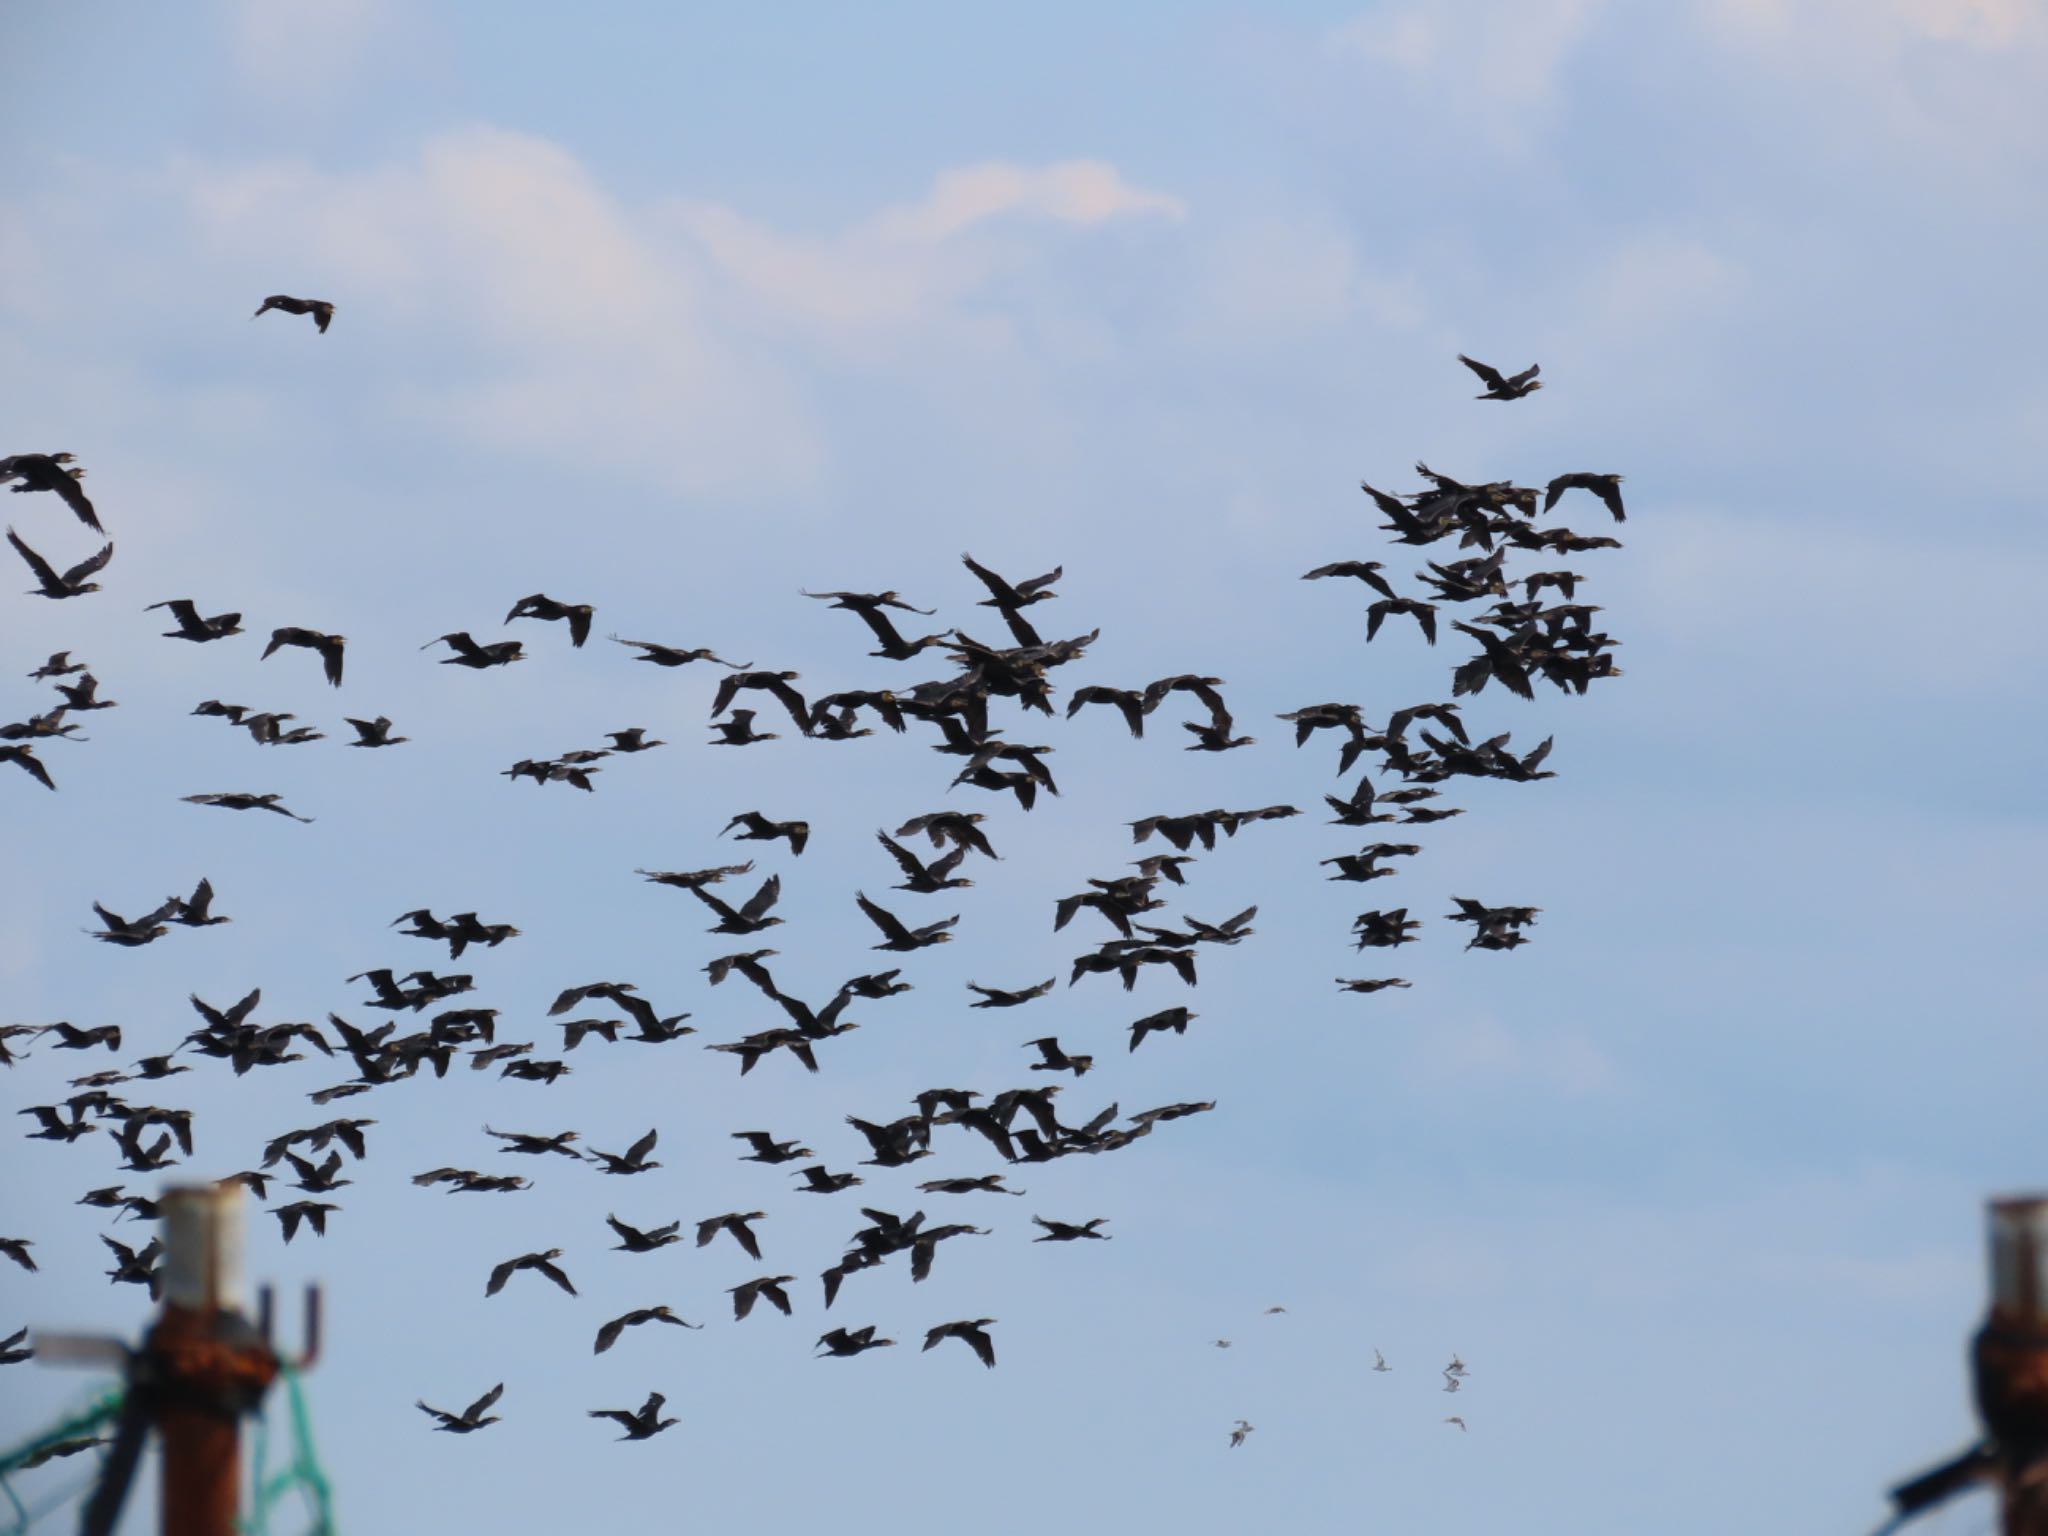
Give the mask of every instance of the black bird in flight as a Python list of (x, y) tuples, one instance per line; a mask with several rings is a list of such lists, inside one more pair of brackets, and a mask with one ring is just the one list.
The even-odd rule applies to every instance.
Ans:
[(54, 791), (56, 786), (45, 765), (35, 756), (31, 747), (25, 744), (0, 746), (0, 763), (12, 762), (23, 769), (47, 788)]
[(876, 1339), (876, 1325), (868, 1325), (854, 1330), (838, 1328), (821, 1335), (817, 1342), (822, 1354), (837, 1358), (848, 1358), (874, 1348), (893, 1346), (896, 1340), (884, 1338)]
[(30, 453), (0, 458), (0, 483), (19, 481), (10, 488), (17, 493), (54, 491), (88, 529), (104, 537), (104, 531), (92, 504), (83, 491), (80, 481), (85, 472), (82, 468), (67, 468), (75, 458), (74, 454), (65, 452), (52, 454)]
[(883, 832), (877, 831), (877, 839), (901, 868), (907, 879), (892, 888), (922, 894), (934, 894), (949, 889), (972, 887), (974, 880), (953, 874), (969, 851), (965, 844), (956, 845), (950, 853), (928, 864)]
[(601, 1354), (611, 1349), (626, 1328), (650, 1322), (659, 1322), (691, 1329), (701, 1329), (703, 1325), (689, 1323), (675, 1314), (666, 1304), (632, 1310), (602, 1325), (596, 1336), (593, 1353)]
[(1372, 994), (1391, 987), (1409, 988), (1412, 984), (1403, 978), (1366, 979), (1354, 979), (1336, 978), (1336, 984), (1344, 991), (1357, 994)]
[(66, 650), (53, 653), (42, 665), (27, 675), (30, 680), (43, 680), (76, 674), (88, 670), (87, 664), (70, 662), (71, 651)]
[(1396, 592), (1378, 572), (1384, 567), (1380, 561), (1354, 561), (1327, 564), (1304, 574), (1301, 580), (1315, 579), (1355, 577), (1386, 598), (1396, 598)]
[(589, 1416), (612, 1419), (626, 1430), (621, 1440), (646, 1440), (681, 1421), (673, 1417), (664, 1419), (658, 1417), (665, 1400), (663, 1393), (655, 1392), (650, 1394), (640, 1409), (635, 1412), (619, 1409), (589, 1410)]
[(1105, 1224), (1108, 1218), (1094, 1218), (1083, 1224), (1074, 1224), (1033, 1216), (1033, 1223), (1044, 1229), (1047, 1235), (1034, 1239), (1035, 1242), (1072, 1241), (1082, 1239), (1109, 1240), (1111, 1236), (1096, 1229)]
[(176, 599), (149, 605), (145, 612), (168, 608), (179, 629), (163, 633), (165, 637), (204, 643), (242, 633), (240, 622), (242, 616), (239, 612), (202, 617), (190, 599)]
[[(1622, 475), (1588, 472), (1576, 472), (1559, 476), (1548, 482), (1543, 511), (1548, 514), (1567, 489), (1584, 489), (1598, 496), (1617, 522), (1626, 521), (1620, 487)], [(1567, 590), (1567, 601), (1571, 600), (1571, 593)]]
[(416, 1401), (416, 1406), (437, 1421), (435, 1430), (461, 1434), (466, 1434), (500, 1421), (499, 1416), (488, 1413), (505, 1390), (501, 1382), (473, 1402), (459, 1414), (452, 1414), (428, 1405), (422, 1400)]
[(700, 885), (686, 886), (697, 898), (713, 910), (720, 920), (709, 932), (743, 936), (758, 933), (783, 922), (782, 918), (767, 915), (780, 898), (780, 875), (771, 875), (763, 883), (759, 890), (740, 907), (736, 909)]
[(832, 1194), (865, 1183), (860, 1176), (851, 1172), (840, 1174), (832, 1174), (822, 1165), (815, 1165), (799, 1172), (799, 1176), (805, 1178), (806, 1184), (802, 1192)]
[(519, 600), (508, 613), (504, 622), (508, 623), (515, 619), (526, 618), (548, 621), (568, 621), (573, 648), (581, 648), (588, 637), (594, 614), (592, 604), (564, 604), (537, 592)]
[(10, 527), (6, 535), (9, 542), (27, 564), (39, 583), (39, 590), (30, 594), (58, 600), (79, 596), (100, 590), (99, 584), (87, 579), (105, 568), (111, 559), (114, 547), (111, 541), (95, 554), (60, 574), (40, 555), (24, 543)]
[(1474, 398), (1506, 401), (1522, 398), (1543, 386), (1537, 379), (1541, 365), (1532, 365), (1524, 371), (1511, 376), (1505, 376), (1494, 368), (1460, 353), (1457, 359), (1471, 370), (1487, 387), (1486, 393)]
[(488, 645), (478, 645), (467, 632), (450, 632), (419, 648), (423, 650), (438, 644), (446, 644), (457, 654), (442, 659), (440, 664), (462, 666), (475, 670), (507, 665), (524, 659), (522, 644), (516, 640), (499, 641)]
[(310, 1224), (316, 1236), (324, 1237), (326, 1233), (326, 1218), (328, 1213), (341, 1209), (337, 1204), (307, 1200), (302, 1200), (271, 1209), (270, 1213), (281, 1221), (283, 1240), (289, 1244), (295, 1236), (302, 1219)]
[(759, 1277), (727, 1290), (733, 1297), (735, 1321), (740, 1321), (749, 1316), (757, 1300), (764, 1298), (786, 1316), (793, 1315), (792, 1303), (783, 1287), (796, 1279), (793, 1275)]
[(282, 795), (276, 794), (227, 793), (191, 795), (182, 797), (185, 802), (237, 810), (259, 809), (274, 812), (303, 823), (310, 823), (315, 819), (296, 815), (280, 803)]
[(736, 671), (730, 676), (720, 680), (710, 712), (712, 718), (724, 713), (741, 689), (754, 689), (768, 692), (780, 702), (803, 734), (810, 735), (813, 729), (810, 708), (801, 694), (789, 685), (801, 676), (797, 672)]
[(614, 1215), (607, 1214), (606, 1222), (621, 1239), (614, 1250), (635, 1253), (649, 1252), (680, 1241), (680, 1220), (652, 1229), (642, 1230), (623, 1222)]
[(492, 1270), (486, 1289), (486, 1297), (499, 1293), (514, 1273), (523, 1270), (532, 1270), (552, 1281), (571, 1296), (578, 1294), (569, 1277), (553, 1263), (563, 1253), (559, 1248), (528, 1254), (501, 1263)]
[(301, 299), (285, 295), (273, 295), (264, 299), (252, 318), (256, 318), (271, 310), (277, 310), (294, 315), (310, 315), (314, 318), (318, 331), (325, 334), (333, 317), (335, 307), (330, 301)]
[(913, 929), (908, 928), (901, 920), (857, 892), (857, 903), (860, 909), (883, 934), (884, 942), (870, 947), (899, 952), (908, 952), (950, 941), (952, 935), (948, 932), (959, 920), (958, 914), (938, 922)]
[(970, 981), (966, 986), (981, 999), (968, 1006), (977, 1009), (1006, 1008), (1016, 1006), (1046, 995), (1055, 987), (1056, 975), (1030, 988), (1012, 991), (984, 987)]
[(759, 1261), (762, 1257), (758, 1240), (749, 1224), (754, 1221), (766, 1219), (766, 1212), (755, 1211), (743, 1213), (729, 1213), (700, 1221), (696, 1228), (696, 1247), (706, 1247), (722, 1231), (729, 1232), (742, 1249), (754, 1260)]
[(647, 1156), (654, 1148), (658, 1139), (658, 1129), (652, 1129), (639, 1139), (622, 1155), (606, 1153), (593, 1148), (587, 1155), (590, 1160), (602, 1164), (605, 1172), (609, 1174), (628, 1175), (641, 1173), (663, 1166), (657, 1161), (650, 1161)]
[(1043, 1059), (1031, 1065), (1031, 1070), (1046, 1071), (1070, 1071), (1077, 1077), (1084, 1075), (1093, 1065), (1093, 1055), (1071, 1055), (1062, 1049), (1056, 1037), (1046, 1037), (1025, 1043), (1024, 1048), (1037, 1048)]
[(338, 687), (342, 681), (346, 640), (344, 636), (332, 635), (301, 627), (284, 627), (275, 629), (260, 659), (266, 659), (284, 645), (314, 650), (320, 655), (325, 676), (330, 685)]
[(667, 668), (680, 667), (699, 660), (706, 660), (737, 671), (750, 667), (752, 663), (733, 663), (723, 660), (707, 648), (685, 649), (670, 647), (656, 643), (622, 639), (614, 634), (608, 637), (615, 643), (639, 649), (643, 654), (633, 659)]
[(807, 821), (797, 820), (779, 822), (770, 820), (757, 810), (751, 810), (734, 816), (721, 831), (721, 836), (737, 827), (743, 828), (736, 840), (767, 840), (786, 839), (790, 845), (792, 856), (801, 856), (810, 835), (810, 825)]
[(753, 1149), (752, 1153), (742, 1156), (741, 1160), (774, 1163), (798, 1160), (815, 1155), (810, 1149), (803, 1147), (794, 1139), (782, 1142), (776, 1141), (770, 1133), (762, 1131), (744, 1131), (730, 1134), (731, 1138), (746, 1141)]
[(987, 1368), (993, 1368), (995, 1364), (995, 1352), (993, 1342), (985, 1330), (998, 1321), (992, 1317), (946, 1323), (928, 1330), (923, 1350), (928, 1351), (947, 1338), (956, 1338), (969, 1345)]

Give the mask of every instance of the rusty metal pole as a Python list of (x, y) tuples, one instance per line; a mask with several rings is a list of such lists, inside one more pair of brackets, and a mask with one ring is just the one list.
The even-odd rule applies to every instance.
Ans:
[(1977, 1404), (1997, 1458), (1997, 1477), (2003, 1492), (2003, 1536), (2048, 1536), (2048, 1196), (1997, 1199), (1989, 1204), (1991, 1295), (1988, 1318), (1973, 1342), (1973, 1362)]
[(275, 1354), (244, 1312), (242, 1188), (236, 1183), (172, 1188), (161, 1199), (164, 1240), (162, 1309), (142, 1351), (162, 1447), (161, 1536), (235, 1536), (240, 1494), (239, 1421), (260, 1399), (279, 1369)]

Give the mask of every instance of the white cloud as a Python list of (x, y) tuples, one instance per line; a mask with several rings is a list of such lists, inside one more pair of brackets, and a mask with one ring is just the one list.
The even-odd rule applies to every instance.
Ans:
[(2000, 49), (2043, 37), (2045, 24), (2041, 7), (2033, 0), (1706, 0), (1707, 16), (1729, 32), (1757, 41), (1783, 42), (1798, 38), (1832, 39), (1836, 47), (1862, 40), (1878, 40), (1892, 45), (1918, 40), (1961, 43), (1977, 48)]
[(1415, 0), (1408, 5), (1377, 8), (1337, 27), (1326, 38), (1326, 48), (1335, 55), (1393, 67), (1425, 87), (1441, 117), (1477, 127), (1504, 149), (1524, 149), (1555, 94), (1558, 76), (1602, 8), (1605, 0)]
[(621, 463), (675, 492), (770, 496), (814, 487), (826, 456), (798, 371), (762, 348), (763, 333), (880, 329), (896, 344), (949, 330), (999, 348), (1009, 335), (1003, 317), (974, 315), (965, 302), (995, 275), (1037, 262), (1041, 246), (1026, 226), (1096, 226), (1124, 217), (1181, 218), (1179, 198), (1129, 185), (1112, 165), (1082, 160), (1037, 167), (985, 164), (941, 173), (922, 199), (887, 208), (823, 239), (785, 234), (724, 205), (675, 201), (638, 207), (618, 200), (569, 152), (545, 139), (486, 126), (436, 135), (413, 158), (360, 172), (333, 173), (291, 163), (227, 168), (185, 161), (173, 178), (207, 248), (217, 260), (261, 258), (340, 304), (336, 335), (367, 325), (450, 340), (429, 369), (396, 385), (399, 405), (501, 451)]
[(395, 18), (388, 0), (229, 0), (227, 23), (236, 64), (245, 84), (263, 94), (284, 101), (330, 96), (353, 75), (374, 42), (382, 38)]
[(899, 326), (948, 308), (1016, 258), (986, 227), (1007, 216), (1088, 227), (1132, 215), (1181, 220), (1186, 204), (1169, 194), (1133, 187), (1109, 164), (1081, 159), (1037, 168), (989, 162), (942, 173), (921, 200), (886, 208), (832, 236), (811, 237), (783, 234), (720, 204), (680, 203), (675, 208), (676, 220), (722, 275), (776, 319), (829, 327), (857, 328)]

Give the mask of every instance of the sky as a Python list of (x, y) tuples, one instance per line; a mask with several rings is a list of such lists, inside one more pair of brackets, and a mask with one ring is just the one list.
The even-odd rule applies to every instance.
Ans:
[[(2030, 613), (2048, 576), (2040, 493), (2048, 16), (2026, 0), (1412, 0), (1385, 4), (702, 7), (228, 0), (13, 8), (0, 119), (0, 452), (73, 450), (118, 551), (98, 594), (68, 604), (0, 594), (0, 717), (52, 701), (22, 674), (59, 647), (84, 655), (118, 706), (41, 752), (61, 790), (0, 775), (3, 1021), (124, 1025), (119, 1058), (34, 1046), (0, 1081), (11, 1110), (195, 1028), (186, 1000), (263, 989), (262, 1019), (372, 1018), (352, 972), (447, 963), (386, 924), (419, 905), (518, 923), (521, 938), (463, 959), (505, 1037), (560, 1055), (545, 1004), (564, 985), (624, 978), (703, 1033), (659, 1052), (587, 1041), (552, 1087), (455, 1070), (318, 1109), (339, 1064), (186, 1074), (130, 1095), (197, 1111), (196, 1178), (252, 1167), (269, 1136), (347, 1111), (377, 1120), (327, 1237), (286, 1246), (252, 1208), (251, 1275), (326, 1287), (327, 1351), (307, 1387), (342, 1529), (546, 1532), (682, 1518), (717, 1530), (880, 1529), (956, 1513), (984, 1528), (1590, 1533), (1863, 1531), (1883, 1518), (1882, 1490), (1973, 1436), (1964, 1347), (1984, 1308), (1982, 1202), (2043, 1184), (2045, 648)], [(1297, 752), (1274, 713), (1329, 699), (1389, 711), (1444, 696), (1459, 651), (1396, 623), (1367, 646), (1361, 592), (1296, 579), (1326, 561), (1376, 557), (1412, 588), (1356, 483), (1413, 490), (1417, 459), (1466, 480), (1625, 473), (1626, 526), (1576, 497), (1558, 515), (1627, 544), (1577, 561), (1627, 674), (1587, 695), (1470, 700), (1474, 733), (1556, 740), (1546, 783), (1472, 785), (1397, 878), (1361, 894), (1315, 867), (1356, 842), (1315, 810), (1342, 782), (1326, 737)], [(1134, 742), (1108, 712), (1001, 719), (1013, 740), (1049, 743), (1062, 793), (1030, 812), (962, 788), (915, 737), (709, 747), (710, 670), (634, 667), (612, 632), (801, 672), (805, 690), (899, 684), (943, 670), (869, 659), (867, 632), (799, 591), (895, 589), (984, 640), (1000, 631), (960, 552), (1018, 579), (1063, 566), (1046, 634), (1102, 633), (1059, 686), (1216, 674), (1253, 748), (1184, 754), (1165, 712)], [(893, 1117), (920, 1088), (1023, 1084), (1021, 1041), (1050, 1030), (1103, 1063), (1062, 1093), (1062, 1113), (1216, 1099), (1120, 1153), (1015, 1170), (1030, 1198), (919, 1196), (917, 1179), (991, 1168), (962, 1137), (904, 1173), (866, 1168), (869, 1204), (995, 1230), (943, 1246), (931, 1279), (858, 1274), (826, 1315), (814, 1280), (862, 1218), (733, 1156), (733, 1129), (800, 1136), (837, 1170), (864, 1151), (843, 1116)], [(851, 898), (895, 879), (870, 832), (946, 804), (980, 809), (1000, 855), (956, 901), (890, 892), (889, 905), (962, 923), (807, 1074), (695, 1050), (780, 1021), (738, 982), (711, 991), (698, 905), (631, 873), (725, 862), (719, 827), (748, 807), (814, 822), (806, 854), (747, 848), (785, 880), (776, 980), (812, 1002), (881, 963)], [(1053, 900), (1139, 856), (1122, 824), (1151, 813), (1301, 805), (1204, 855), (1168, 915), (1259, 911), (1254, 938), (1201, 953), (1201, 983), (1063, 981), (1092, 920), (1052, 933)], [(20, 1325), (134, 1335), (141, 1293), (102, 1283), (101, 1214), (70, 1202), (119, 1176), (105, 1138), (10, 1143), (0, 1233), (35, 1240), (39, 1274), (0, 1264), (0, 1336)], [(442, 1163), (504, 1171), (483, 1123), (621, 1147), (654, 1125), (663, 1169), (632, 1182), (562, 1163), (523, 1194), (462, 1199), (407, 1182)], [(612, 1254), (605, 1212), (645, 1225), (752, 1208), (799, 1311), (731, 1322), (723, 1290), (763, 1271), (727, 1245)], [(127, 951), (85, 937), (94, 900), (129, 913), (205, 875), (235, 922)], [(1351, 914), (1405, 900), (1427, 926), (1394, 960), (1412, 989), (1352, 998), (1331, 977), (1397, 973), (1348, 948)], [(496, 776), (635, 724), (672, 745), (604, 765), (593, 795)], [(1453, 894), (1544, 909), (1524, 950), (1467, 954), (1442, 916)], [(39, 1429), (92, 1383), (38, 1365), (7, 1367), (0, 1445)], [(292, 711), (331, 738), (273, 750), (187, 710), (205, 697)], [(167, 642), (149, 602), (243, 611), (249, 635), (201, 648)], [(473, 674), (418, 648), (451, 628), (526, 642), (523, 665)], [(302, 651), (258, 661), (262, 634), (290, 623), (349, 635), (338, 694)], [(706, 1325), (589, 1354), (600, 1321), (659, 1300)], [(499, 616), (531, 591), (597, 606), (593, 643)], [(54, 559), (94, 547), (51, 496), (3, 508)], [(1544, 371), (1528, 401), (1479, 404), (1457, 352)], [(643, 1446), (584, 1416), (654, 1391), (681, 1422)], [(493, 1263), (560, 1246), (579, 1299), (523, 1276), (486, 1303)], [(182, 805), (186, 793), (278, 789), (313, 825)], [(457, 1408), (502, 1379), (500, 1425), (436, 1436), (413, 1400)], [(900, 1346), (847, 1362), (808, 1358), (818, 1332), (873, 1321)], [(1031, 1013), (968, 1012), (965, 982), (1015, 987), (1063, 976)], [(1110, 1219), (1111, 1243), (1032, 1245), (1029, 1215)], [(994, 1372), (923, 1328), (996, 1316)], [(391, 715), (407, 746), (349, 752), (342, 715)], [(1186, 1001), (1189, 1033), (1121, 1048), (1131, 1018)], [(332, 299), (334, 328), (250, 310), (277, 291)], [(1989, 1528), (1981, 1505), (1929, 1520), (1945, 1536)]]

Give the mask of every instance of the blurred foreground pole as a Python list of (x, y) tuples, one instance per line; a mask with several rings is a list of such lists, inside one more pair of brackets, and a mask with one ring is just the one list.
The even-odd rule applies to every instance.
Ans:
[(1997, 1460), (1996, 1476), (2004, 1493), (2004, 1536), (2048, 1536), (2048, 1197), (1995, 1200), (1989, 1207), (1991, 1288), (1990, 1312), (1973, 1345), (1976, 1402)]
[(1972, 1356), (1976, 1404), (1986, 1434), (1970, 1450), (1891, 1489), (1894, 1514), (1882, 1531), (1890, 1532), (1951, 1497), (1990, 1482), (2002, 1490), (2002, 1536), (2048, 1536), (2048, 1196), (1996, 1199), (1988, 1204), (1990, 1297), (1987, 1319), (1973, 1341)]
[[(129, 1350), (117, 1341), (60, 1337), (49, 1339), (51, 1363), (86, 1363), (114, 1358), (126, 1363), (126, 1397), (114, 1445), (80, 1525), (81, 1536), (112, 1536), (136, 1466), (151, 1430), (161, 1435), (161, 1536), (236, 1536), (240, 1497), (240, 1420), (256, 1408), (281, 1367), (270, 1343), (270, 1296), (264, 1290), (258, 1323), (246, 1316), (243, 1271), (243, 1188), (238, 1182), (171, 1187), (160, 1200), (164, 1247), (161, 1262), (161, 1309), (140, 1350)], [(298, 1369), (310, 1364), (318, 1348), (318, 1292), (308, 1290), (307, 1354)]]

